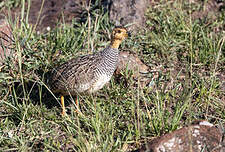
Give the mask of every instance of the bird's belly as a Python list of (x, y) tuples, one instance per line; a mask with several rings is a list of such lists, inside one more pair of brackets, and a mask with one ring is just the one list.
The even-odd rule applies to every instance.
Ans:
[(90, 83), (84, 83), (86, 84), (81, 84), (78, 86), (77, 86), (75, 90), (77, 91), (75, 92), (81, 93), (86, 91), (91, 87)]
[(111, 77), (105, 74), (102, 75), (98, 77), (100, 78), (96, 79), (98, 80), (94, 82), (96, 83), (93, 83), (92, 87), (90, 88), (88, 92), (91, 93), (95, 92), (102, 88), (103, 88), (104, 85), (108, 82), (109, 82)]

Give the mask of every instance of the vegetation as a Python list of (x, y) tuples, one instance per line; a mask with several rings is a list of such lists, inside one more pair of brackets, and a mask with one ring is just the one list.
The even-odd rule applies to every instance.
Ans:
[(110, 33), (114, 26), (109, 20), (108, 16), (101, 7), (94, 10), (92, 17), (84, 23), (79, 23), (75, 21), (70, 25), (61, 22), (57, 28), (41, 34), (35, 31), (35, 25), (28, 24), (28, 17), (29, 13), (25, 13), (25, 1), (11, 3), (21, 7), (20, 24), (9, 16), (5, 16), (12, 27), (13, 43), (12, 53), (1, 66), (0, 81), (0, 151), (62, 151), (66, 150), (81, 151), (127, 151), (135, 148), (152, 138), (172, 131), (189, 124), (195, 120), (204, 119), (216, 125), (225, 123), (225, 108), (224, 87), (219, 76), (224, 75), (225, 47), (224, 40), (225, 14), (219, 11), (214, 18), (206, 16), (201, 19), (194, 19), (190, 12), (205, 9), (199, 4), (192, 4), (181, 2), (162, 1), (150, 7), (146, 13), (146, 27), (133, 35), (121, 45), (120, 50), (129, 50), (138, 54), (151, 69), (148, 76), (151, 81), (146, 87), (141, 87), (139, 82), (132, 79), (132, 71), (125, 71), (119, 84), (114, 77), (110, 83), (97, 93), (92, 95), (79, 96), (81, 114), (78, 113), (74, 101), (74, 97), (67, 97), (67, 116), (63, 117), (60, 114), (61, 110), (59, 96), (53, 94), (47, 84), (46, 76), (48, 71), (67, 60), (78, 55), (89, 53), (94, 49), (99, 50), (108, 45)]

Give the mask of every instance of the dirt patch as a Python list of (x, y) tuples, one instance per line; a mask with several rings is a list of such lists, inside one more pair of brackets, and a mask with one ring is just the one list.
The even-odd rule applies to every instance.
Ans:
[[(5, 58), (9, 56), (10, 54), (10, 50), (13, 46), (12, 47), (13, 40), (10, 27), (9, 26), (7, 21), (5, 20), (0, 20), (0, 65), (1, 65)], [(0, 70), (1, 72), (1, 68)]]

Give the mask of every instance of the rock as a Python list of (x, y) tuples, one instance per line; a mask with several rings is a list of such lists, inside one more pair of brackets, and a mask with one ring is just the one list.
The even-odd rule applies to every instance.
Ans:
[(137, 27), (138, 27), (144, 24), (145, 23), (145, 19), (144, 15), (146, 10), (149, 5), (149, 1), (147, 0), (113, 0), (110, 7), (110, 20), (115, 22), (117, 26), (118, 25), (122, 25), (123, 26), (128, 24), (133, 25), (130, 27), (132, 31), (133, 30)]
[[(95, 5), (96, 1), (84, 0), (51, 0), (45, 1), (41, 12), (39, 20), (38, 19), (42, 4), (42, 1), (38, 0), (31, 0), (29, 15), (29, 23), (35, 25), (37, 24), (36, 30), (41, 32), (47, 30), (47, 28), (53, 29), (60, 22), (71, 23), (74, 18), (79, 22), (86, 22), (87, 18), (87, 11), (89, 2)], [(146, 9), (150, 3), (149, 0), (131, 0), (133, 1), (127, 0), (103, 0), (99, 2), (99, 6), (103, 6), (106, 13), (109, 9), (110, 20), (116, 22), (116, 24), (122, 26), (127, 24), (132, 25), (131, 30), (144, 24), (145, 20), (144, 14)], [(14, 8), (12, 11), (12, 16), (20, 16), (21, 8)], [(90, 9), (90, 13), (99, 8), (95, 6)], [(27, 8), (27, 2), (26, 5)], [(7, 15), (7, 9), (6, 12)]]
[(189, 151), (198, 152), (205, 151), (216, 152), (220, 152), (225, 151), (225, 141), (223, 137), (224, 132), (215, 127), (214, 125), (206, 121), (197, 121), (197, 122), (187, 127), (182, 128), (175, 131), (154, 139), (148, 143), (140, 149), (136, 150), (136, 152), (191, 152)]
[(133, 71), (132, 76), (135, 80), (138, 80), (139, 79), (142, 84), (142, 86), (146, 84), (149, 80), (148, 78), (144, 77), (149, 71), (149, 67), (144, 64), (139, 58), (137, 55), (127, 51), (121, 51), (119, 55), (119, 63), (115, 73), (117, 77), (117, 80), (121, 75), (121, 73), (126, 71), (127, 70)]
[(125, 68), (128, 68), (128, 70), (133, 70), (134, 72), (134, 77), (138, 77), (139, 73), (148, 73), (149, 67), (144, 64), (139, 58), (137, 55), (127, 51), (121, 51), (119, 55), (119, 62), (118, 66), (116, 70), (116, 74), (118, 74), (122, 71), (127, 69)]
[(13, 39), (12, 38), (11, 30), (7, 21), (3, 19), (1, 20), (0, 21), (0, 65), (4, 62), (5, 58), (10, 55), (10, 48), (12, 48)]

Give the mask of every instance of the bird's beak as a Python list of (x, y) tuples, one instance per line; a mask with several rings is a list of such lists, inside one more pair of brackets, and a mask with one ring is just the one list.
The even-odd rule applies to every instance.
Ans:
[(131, 32), (129, 30), (127, 33), (129, 38), (130, 36), (131, 38)]

